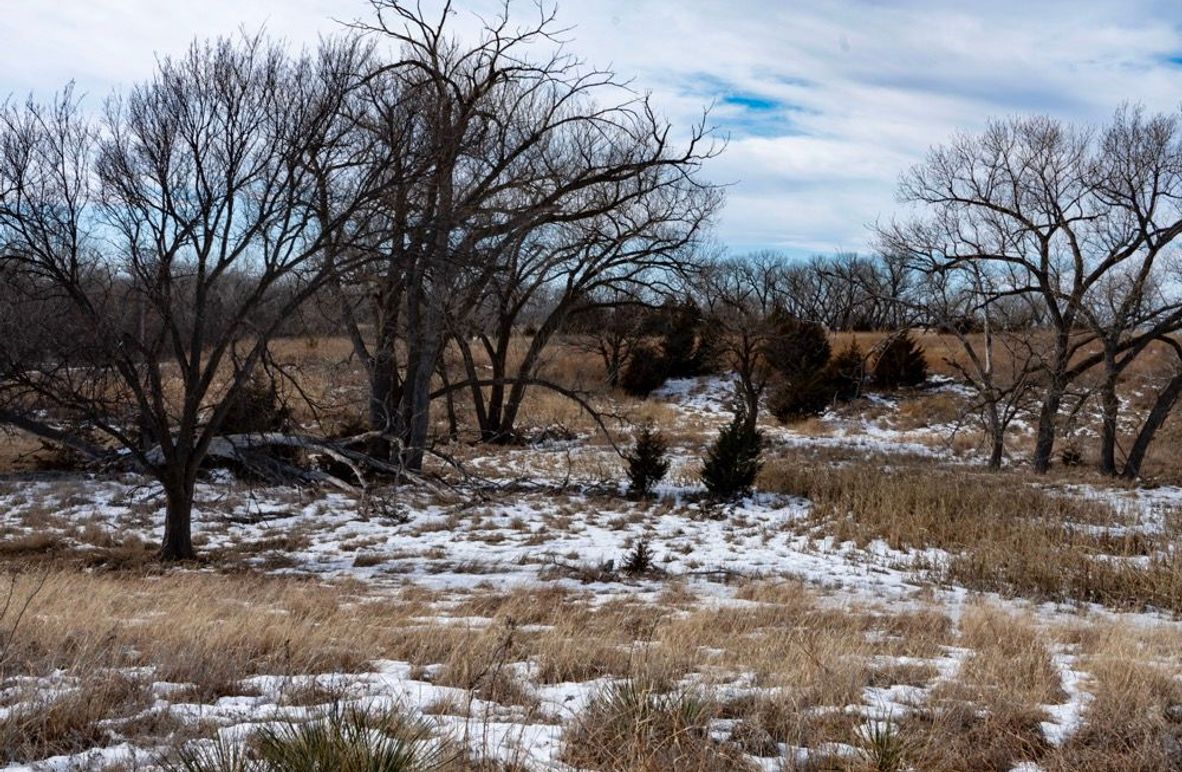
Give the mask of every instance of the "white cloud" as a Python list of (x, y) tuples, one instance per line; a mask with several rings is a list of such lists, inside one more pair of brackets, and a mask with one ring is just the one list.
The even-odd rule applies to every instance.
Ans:
[[(1182, 11), (1168, 2), (1042, 2), (999, 0), (990, 3), (954, 4), (933, 0), (845, 0), (567, 0), (560, 5), (560, 22), (574, 26), (572, 49), (596, 65), (610, 65), (648, 90), (671, 119), (683, 125), (698, 118), (705, 102), (730, 96), (772, 101), (779, 107), (747, 110), (735, 103), (717, 105), (715, 120), (733, 132), (729, 149), (708, 172), (717, 181), (734, 182), (720, 225), (720, 239), (741, 247), (778, 246), (798, 251), (866, 248), (868, 224), (893, 212), (896, 175), (957, 129), (978, 129), (988, 117), (1040, 111), (1077, 121), (1102, 121), (1121, 101), (1138, 101), (1160, 111), (1178, 109), (1182, 67), (1168, 59), (1182, 55)], [(93, 94), (148, 73), (155, 54), (180, 51), (191, 38), (266, 26), (273, 33), (302, 43), (338, 29), (331, 17), (350, 19), (369, 13), (364, 0), (45, 0), (4, 0), (0, 34), (0, 92), (46, 91), (73, 77)], [(491, 11), (495, 0), (458, 0), (457, 7)], [(474, 20), (461, 11), (460, 25), (470, 29)], [(532, 4), (516, 0), (515, 7), (527, 13)]]

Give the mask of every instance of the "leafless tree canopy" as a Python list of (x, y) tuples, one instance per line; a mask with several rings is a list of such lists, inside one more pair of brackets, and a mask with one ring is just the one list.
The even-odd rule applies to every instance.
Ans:
[(984, 304), (1017, 303), (1029, 309), (1031, 322), (1049, 330), (1051, 342), (1041, 354), (1046, 384), (1042, 390), (1034, 468), (1044, 472), (1050, 463), (1060, 411), (1071, 387), (1093, 367), (1102, 366), (1106, 435), (1102, 452), (1106, 471), (1115, 471), (1113, 448), (1117, 406), (1115, 379), (1151, 341), (1164, 339), (1182, 324), (1182, 295), (1178, 291), (1174, 244), (1182, 229), (1182, 154), (1177, 116), (1147, 116), (1139, 108), (1120, 108), (1109, 125), (1099, 130), (1077, 128), (1043, 116), (992, 123), (981, 136), (962, 136), (932, 151), (928, 159), (901, 179), (901, 198), (922, 205), (926, 214), (911, 222), (894, 224), (879, 231), (885, 249), (926, 271), (952, 271), (965, 278)]
[(259, 37), (196, 44), (181, 58), (163, 60), (153, 79), (109, 100), (100, 118), (85, 111), (69, 89), (51, 104), (6, 105), (0, 115), (0, 232), (9, 325), (36, 323), (34, 335), (7, 336), (2, 343), (7, 405), (45, 405), (79, 418), (108, 437), (164, 484), (169, 510), (164, 547), (165, 558), (191, 558), (188, 515), (198, 468), (226, 413), (283, 321), (340, 266), (325, 259), (325, 246), (346, 236), (347, 225), (377, 203), (377, 169), (369, 162), (349, 110), (370, 55), (360, 42), (326, 43), (316, 52), (293, 57)]
[[(355, 303), (344, 303), (345, 322), (371, 381), (371, 425), (378, 438), (373, 451), (419, 470), (427, 443), (433, 378), (447, 341), (456, 340), (467, 364), (467, 381), (445, 387), (446, 395), (465, 387), (472, 395), (483, 435), (490, 440), (511, 437), (526, 387), (556, 388), (535, 375), (542, 351), (573, 312), (604, 292), (638, 293), (679, 269), (719, 202), (718, 189), (698, 179), (699, 167), (719, 150), (702, 123), (680, 141), (647, 102), (607, 71), (593, 69), (560, 48), (543, 60), (530, 59), (531, 47), (552, 42), (559, 32), (551, 12), (540, 6), (538, 19), (519, 27), (507, 11), (486, 22), (478, 41), (460, 41), (451, 34), (449, 3), (435, 20), (397, 2), (374, 1), (375, 21), (356, 25), (368, 36), (400, 46), (401, 58), (375, 72), (387, 131), (382, 138), (400, 156), (399, 172), (387, 191), (391, 205), (371, 247), (379, 259), (354, 281), (368, 286)], [(522, 315), (543, 293), (552, 299), (523, 362), (511, 374), (507, 360), (508, 344)], [(472, 365), (471, 341), (477, 342), (494, 364), (491, 377), (480, 377)], [(378, 333), (371, 342), (361, 332), (366, 318)]]
[[(5, 294), (0, 323), (11, 333), (2, 344), (5, 420), (97, 456), (113, 441), (141, 469), (161, 479), (169, 502), (164, 557), (190, 558), (189, 521), (195, 478), (225, 418), (267, 355), (267, 345), (310, 297), (330, 297), (370, 379), (371, 462), (414, 473), (423, 464), (432, 400), (464, 390), (474, 396), (486, 439), (511, 435), (526, 387), (543, 386), (581, 397), (536, 376), (543, 350), (574, 312), (584, 312), (606, 293), (646, 294), (682, 268), (720, 201), (719, 189), (698, 179), (700, 165), (720, 149), (703, 122), (680, 135), (613, 73), (587, 67), (557, 44), (554, 17), (547, 9), (521, 27), (505, 9), (471, 42), (452, 34), (450, 4), (434, 19), (415, 6), (382, 1), (344, 37), (296, 57), (259, 37), (194, 45), (184, 57), (163, 60), (152, 79), (108, 100), (100, 117), (84, 108), (69, 89), (51, 104), (6, 104), (0, 114), (0, 243)], [(435, 387), (446, 345), (479, 341), (496, 365), (492, 380), (469, 367), (466, 381)], [(526, 312), (538, 316), (538, 333), (525, 360), (510, 373), (503, 350)]]

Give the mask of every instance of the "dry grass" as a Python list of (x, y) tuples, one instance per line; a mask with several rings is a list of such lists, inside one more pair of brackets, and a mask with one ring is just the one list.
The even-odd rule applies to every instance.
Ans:
[[(193, 685), (196, 696), (206, 699), (236, 693), (239, 680), (258, 673), (292, 674), (358, 670), (374, 655), (360, 652), (380, 652), (391, 635), (388, 626), (403, 619), (408, 610), (400, 604), (366, 604), (363, 609), (346, 603), (349, 596), (332, 588), (299, 581), (242, 575), (226, 576), (175, 573), (162, 576), (96, 575), (67, 569), (49, 571), (2, 655), (0, 675), (47, 675), (59, 669), (69, 672), (134, 667), (152, 667), (156, 679)], [(17, 577), (16, 598), (24, 598), (36, 590), (40, 577), (29, 574)], [(0, 624), (13, 625), (14, 610)]]
[(901, 401), (893, 422), (895, 428), (905, 431), (955, 424), (964, 418), (967, 406), (965, 398), (953, 392), (942, 391), (929, 394), (921, 394)]
[(934, 580), (954, 582), (973, 589), (1017, 594), (1040, 599), (1095, 602), (1123, 609), (1157, 608), (1182, 613), (1182, 560), (1172, 546), (1173, 532), (1153, 533), (1127, 527), (1132, 517), (1101, 501), (1046, 490), (1019, 473), (991, 473), (921, 464), (898, 463), (890, 470), (870, 463), (814, 464), (797, 455), (778, 459), (764, 469), (760, 483), (766, 488), (805, 497), (813, 502), (811, 522), (837, 538), (864, 544), (880, 539), (896, 550), (936, 548), (949, 552), (948, 561), (930, 567)]
[(50, 756), (77, 753), (108, 743), (112, 733), (102, 725), (105, 719), (137, 713), (152, 704), (152, 697), (143, 682), (123, 674), (108, 671), (92, 673), (76, 684), (67, 684), (59, 695), (39, 694), (32, 689), (18, 690), (14, 698), (16, 703), (0, 721), (0, 761), (10, 762), (42, 759)]
[[(598, 601), (592, 595), (556, 587), (444, 596), (411, 588), (391, 597), (370, 597), (361, 585), (326, 586), (305, 581), (244, 575), (88, 573), (66, 567), (50, 571), (3, 657), (0, 675), (7, 684), (19, 675), (81, 677), (78, 687), (56, 702), (28, 700), (29, 708), (0, 723), (0, 741), (11, 759), (33, 759), (108, 743), (104, 719), (126, 720), (146, 704), (148, 680), (190, 683), (185, 699), (209, 702), (220, 695), (242, 693), (242, 679), (252, 675), (356, 671), (377, 658), (409, 661), (435, 682), (516, 710), (536, 723), (555, 720), (539, 708), (536, 685), (613, 676), (626, 679), (635, 693), (605, 693), (573, 723), (567, 737), (567, 760), (600, 769), (743, 769), (740, 753), (769, 753), (783, 743), (814, 748), (830, 742), (867, 744), (849, 707), (861, 704), (865, 686), (935, 685), (930, 707), (898, 728), (909, 762), (921, 769), (1009, 768), (1003, 764), (1037, 757), (1048, 769), (1093, 768), (1121, 753), (1146, 760), (1140, 768), (1159, 769), (1180, 708), (1176, 629), (1133, 634), (1082, 623), (1064, 632), (1048, 630), (1035, 619), (977, 604), (964, 610), (957, 628), (935, 607), (908, 611), (862, 607), (834, 607), (798, 581), (755, 581), (735, 588), (737, 606), (705, 607), (683, 587), (674, 587), (658, 602), (625, 599)], [(1097, 695), (1081, 733), (1062, 749), (1050, 749), (1038, 730), (1043, 705), (1065, 699), (1047, 652), (1053, 636), (1080, 646)], [(954, 643), (971, 651), (954, 679), (940, 683), (928, 662)], [(283, 694), (285, 705), (335, 701), (339, 694), (313, 686)], [(708, 741), (704, 726), (725, 718), (733, 729), (727, 742)], [(135, 736), (172, 733), (179, 727), (160, 724), (125, 732)], [(16, 596), (25, 598), (38, 580), (32, 574), (19, 577)], [(455, 704), (431, 706), (430, 712), (467, 715), (468, 707)], [(748, 691), (720, 700), (715, 690), (737, 682)], [(141, 679), (120, 674), (132, 668), (150, 668)]]
[(1009, 769), (1023, 761), (1038, 760), (1049, 748), (1040, 729), (1040, 722), (1046, 718), (1042, 705), (1061, 702), (1064, 696), (1057, 671), (1050, 657), (1045, 640), (1030, 620), (987, 606), (974, 606), (966, 610), (961, 621), (961, 645), (971, 650), (954, 680), (939, 684), (932, 694), (929, 708), (914, 719), (904, 723), (903, 732), (913, 760), (922, 769)]
[(709, 725), (717, 711), (717, 706), (707, 698), (691, 691), (668, 692), (643, 680), (631, 680), (604, 688), (565, 732), (565, 761), (579, 768), (590, 768), (607, 772), (662, 772), (673, 769), (689, 772), (726, 772), (755, 769), (736, 745), (713, 742), (709, 735)]
[[(537, 722), (555, 720), (540, 709), (539, 686), (608, 677), (628, 679), (632, 694), (604, 692), (567, 734), (567, 760), (601, 769), (742, 769), (738, 751), (769, 756), (783, 744), (810, 747), (837, 742), (870, 747), (857, 714), (867, 686), (931, 686), (930, 704), (899, 724), (897, 738), (887, 740), (914, 769), (1008, 769), (1021, 760), (1036, 760), (1046, 769), (1179, 769), (1182, 716), (1176, 629), (1157, 637), (1087, 622), (1055, 639), (1043, 620), (974, 604), (953, 625), (941, 607), (909, 609), (838, 606), (796, 581), (757, 581), (733, 587), (734, 604), (707, 604), (682, 583), (639, 597), (599, 598), (552, 584), (503, 592), (440, 593), (409, 586), (399, 594), (353, 583), (327, 584), (253, 574), (259, 559), (278, 559), (310, 538), (297, 531), (245, 545), (220, 557), (243, 571), (233, 575), (149, 570), (151, 546), (84, 524), (69, 533), (85, 550), (47, 532), (62, 528), (54, 511), (31, 508), (0, 543), (0, 562), (24, 570), (43, 566), (49, 577), (0, 659), (0, 682), (61, 672), (75, 687), (55, 702), (13, 691), (29, 705), (0, 723), (0, 745), (12, 759), (31, 759), (108, 742), (102, 719), (133, 716), (149, 697), (143, 681), (122, 674), (145, 667), (148, 679), (190, 684), (185, 698), (204, 702), (242, 692), (248, 676), (360, 671), (376, 658), (410, 662), (418, 677), (466, 691), (470, 700), (431, 706), (433, 712), (467, 716), (473, 697), (490, 701)], [(808, 497), (814, 504), (807, 531), (864, 544), (879, 539), (898, 549), (940, 548), (950, 559), (929, 567), (932, 580), (1040, 599), (1095, 601), (1117, 608), (1182, 610), (1182, 566), (1167, 545), (1177, 529), (1158, 536), (1093, 528), (1129, 522), (1107, 504), (1056, 493), (1021, 473), (990, 474), (897, 455), (851, 461), (848, 448), (820, 447), (768, 460), (760, 487)], [(1060, 749), (1042, 737), (1043, 705), (1065, 699), (1049, 647), (1067, 641), (1077, 646), (1094, 698), (1081, 731)], [(654, 419), (677, 448), (696, 452), (714, 429), (711, 416), (686, 418), (668, 404), (600, 392), (596, 399), (635, 420)], [(614, 483), (620, 476), (619, 459), (595, 446), (530, 460), (532, 474)], [(329, 393), (336, 378), (346, 390), (358, 387), (330, 361), (344, 352), (341, 340), (292, 341), (285, 352)], [(569, 402), (535, 390), (522, 413), (525, 432), (557, 427), (588, 435), (595, 425)], [(921, 392), (902, 401), (895, 426), (907, 430), (947, 423), (961, 409), (954, 396)], [(547, 363), (548, 375), (569, 386), (599, 388), (598, 361), (570, 346)], [(351, 545), (358, 566), (413, 558), (359, 539)], [(955, 677), (941, 681), (933, 664), (953, 644), (971, 649)], [(321, 704), (338, 696), (314, 685), (284, 695), (285, 704)], [(557, 502), (544, 519), (548, 532), (569, 526), (570, 502)], [(705, 726), (723, 718), (733, 730), (726, 743), (706, 739)], [(818, 420), (795, 427), (797, 433), (823, 435), (834, 429)], [(696, 461), (679, 461), (673, 478), (690, 480)], [(28, 595), (37, 574), (19, 576), (16, 596)], [(931, 359), (949, 342), (923, 337)], [(162, 725), (137, 729), (147, 737), (175, 730)], [(502, 530), (473, 527), (489, 540), (504, 538)], [(456, 528), (457, 522), (431, 521), (421, 529)], [(512, 467), (510, 449), (488, 462)], [(13, 620), (0, 617), (0, 642)], [(833, 760), (842, 769), (862, 762)], [(473, 509), (473, 524), (489, 513)]]

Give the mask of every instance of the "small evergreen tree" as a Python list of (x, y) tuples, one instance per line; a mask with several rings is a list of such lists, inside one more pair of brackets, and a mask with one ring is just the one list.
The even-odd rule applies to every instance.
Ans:
[(706, 317), (700, 326), (695, 354), (695, 360), (698, 375), (710, 375), (722, 373), (725, 369), (725, 365), (723, 353), (724, 343), (722, 332), (723, 326), (715, 320)]
[(873, 375), (875, 385), (883, 389), (890, 389), (919, 386), (927, 379), (927, 363), (922, 349), (911, 336), (909, 331), (904, 331), (891, 337), (882, 348), (875, 361)]
[(833, 403), (834, 387), (826, 369), (816, 372), (790, 377), (780, 377), (773, 382), (768, 392), (767, 403), (769, 412), (782, 423), (786, 423), (821, 414)]
[(643, 426), (637, 437), (633, 450), (624, 456), (628, 464), (629, 494), (641, 498), (649, 496), (653, 487), (667, 474), (670, 464), (666, 457), (667, 445), (663, 437), (653, 429), (651, 423)]
[(774, 374), (768, 394), (768, 410), (782, 423), (821, 413), (831, 404), (833, 396), (827, 366), (830, 360), (831, 349), (825, 329), (819, 324), (798, 319), (781, 311), (775, 311), (768, 320), (770, 333), (763, 347), (763, 357)]
[(834, 398), (840, 401), (847, 401), (857, 398), (861, 393), (865, 378), (865, 355), (856, 340), (852, 340), (849, 344), (831, 359), (826, 369), (829, 383), (831, 387)]
[(642, 538), (637, 541), (633, 547), (625, 556), (622, 562), (621, 569), (625, 574), (634, 575), (641, 575), (651, 573), (654, 568), (654, 555), (647, 539)]
[(823, 325), (798, 319), (782, 311), (775, 311), (768, 320), (770, 333), (763, 347), (763, 356), (771, 369), (789, 379), (794, 379), (810, 376), (825, 367), (831, 357), (831, 347)]
[(620, 377), (620, 386), (631, 396), (645, 397), (664, 383), (668, 377), (668, 366), (662, 352), (650, 344), (643, 344), (636, 347), (631, 353)]
[(708, 452), (701, 477), (710, 495), (715, 498), (731, 498), (750, 491), (761, 465), (759, 459), (763, 444), (763, 434), (748, 424), (745, 407), (737, 402), (734, 416), (730, 424), (722, 429)]
[(661, 311), (661, 344), (668, 371), (668, 378), (696, 377), (709, 371), (711, 354), (707, 333), (706, 320), (698, 306), (692, 301), (685, 301), (664, 306)]

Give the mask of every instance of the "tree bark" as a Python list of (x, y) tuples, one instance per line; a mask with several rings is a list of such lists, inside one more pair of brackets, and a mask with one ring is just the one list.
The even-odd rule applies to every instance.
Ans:
[(1140, 476), (1143, 463), (1149, 447), (1157, 431), (1169, 415), (1182, 393), (1182, 372), (1173, 377), (1167, 385), (1159, 394), (1149, 414), (1137, 435), (1128, 455), (1121, 475), (1128, 479), (1134, 479)]
[(1116, 451), (1118, 420), (1120, 405), (1117, 393), (1117, 383), (1119, 375), (1116, 359), (1116, 351), (1111, 341), (1105, 338), (1103, 357), (1103, 380), (1100, 390), (1101, 411), (1102, 421), (1100, 444), (1099, 471), (1103, 474), (1113, 476), (1117, 474)]
[(195, 478), (186, 471), (164, 480), (164, 489), (166, 501), (165, 528), (160, 554), (162, 560), (168, 562), (174, 561), (193, 560), (196, 556), (191, 537), (191, 525)]
[(991, 401), (986, 414), (990, 439), (991, 449), (988, 467), (993, 470), (997, 470), (1001, 468), (1004, 458), (1005, 429), (1002, 425), (1002, 421), (998, 411), (997, 401)]
[(387, 351), (379, 348), (375, 354), (371, 377), (369, 422), (371, 431), (382, 433), (371, 438), (368, 443), (368, 451), (372, 455), (383, 460), (391, 460), (392, 444), (388, 437), (392, 430), (394, 415), (399, 398), (397, 383), (397, 369), (393, 356)]
[(1049, 471), (1055, 442), (1056, 426), (1056, 420), (1062, 398), (1061, 388), (1056, 384), (1051, 387), (1044, 400), (1040, 412), (1035, 445), (1032, 461), (1032, 465), (1035, 472), (1041, 474)]
[(1119, 400), (1116, 391), (1117, 374), (1113, 371), (1111, 357), (1106, 354), (1105, 380), (1101, 389), (1102, 421), (1099, 468), (1100, 472), (1106, 475), (1117, 475), (1116, 454), (1117, 428), (1118, 424)]

